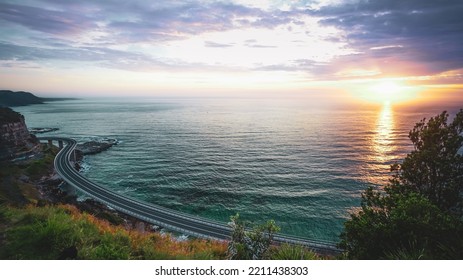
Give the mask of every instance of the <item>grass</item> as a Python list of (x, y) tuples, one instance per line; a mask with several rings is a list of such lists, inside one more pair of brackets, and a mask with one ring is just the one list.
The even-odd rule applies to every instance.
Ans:
[[(38, 207), (30, 205), (24, 208), (17, 208), (4, 206), (0, 208), (0, 222), (3, 226), (0, 230), (0, 235), (4, 237), (0, 244), (0, 259), (60, 259), (65, 258), (95, 260), (101, 259), (108, 260), (141, 260), (145, 259), (158, 260), (174, 259), (181, 260), (204, 260), (227, 259), (227, 243), (223, 242), (198, 239), (182, 241), (176, 240), (169, 235), (162, 235), (158, 233), (141, 233), (135, 230), (129, 230), (121, 226), (111, 225), (108, 221), (99, 219), (89, 214), (80, 212), (76, 207), (69, 205), (50, 206)], [(285, 244), (271, 248), (266, 258), (274, 260), (317, 260), (322, 259), (318, 255), (304, 247)], [(74, 254), (65, 255), (71, 248)]]
[(0, 220), (8, 226), (0, 234), (5, 234), (5, 239), (0, 247), (0, 259), (60, 259), (69, 248), (75, 248), (76, 254), (70, 258), (83, 259), (226, 259), (226, 244), (222, 242), (201, 240), (176, 241), (169, 235), (162, 235), (158, 233), (141, 233), (118, 226), (111, 225), (106, 221), (98, 219), (91, 215), (81, 212), (73, 206), (68, 205), (39, 207), (31, 206), (24, 208), (3, 207), (0, 211)]
[(298, 245), (281, 244), (283, 245), (271, 248), (269, 254), (269, 259), (274, 260), (318, 260), (323, 259), (319, 255), (305, 247)]

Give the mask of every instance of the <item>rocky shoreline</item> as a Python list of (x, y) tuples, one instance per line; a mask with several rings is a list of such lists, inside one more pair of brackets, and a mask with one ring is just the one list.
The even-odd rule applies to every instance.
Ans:
[(39, 134), (46, 133), (50, 132), (57, 131), (60, 129), (58, 128), (29, 128), (29, 132), (33, 134)]
[(107, 150), (113, 146), (118, 144), (118, 140), (116, 139), (102, 139), (104, 140), (96, 141), (91, 141), (80, 144), (77, 145), (76, 150), (81, 151), (79, 152), (83, 154), (81, 155), (90, 155), (99, 153)]

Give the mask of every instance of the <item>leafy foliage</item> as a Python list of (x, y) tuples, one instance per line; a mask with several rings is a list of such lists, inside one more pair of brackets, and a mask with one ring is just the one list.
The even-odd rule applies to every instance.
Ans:
[(403, 258), (454, 259), (463, 257), (463, 224), (461, 220), (462, 212), (463, 174), (463, 158), (458, 152), (463, 145), (463, 110), (459, 111), (451, 124), (447, 124), (448, 114), (444, 112), (428, 121), (422, 120), (410, 131), (409, 137), (413, 143), (414, 149), (404, 160), (401, 165), (393, 165), (392, 170), (394, 174), (389, 185), (382, 190), (375, 190), (368, 188), (362, 195), (361, 209), (351, 215), (351, 219), (346, 222), (344, 231), (341, 235), (340, 247), (345, 249), (349, 258), (371, 259), (388, 258)]
[(249, 259), (256, 260), (263, 259), (266, 257), (273, 239), (274, 233), (278, 232), (280, 229), (273, 220), (268, 221), (264, 224), (254, 227), (251, 231), (247, 231), (244, 223), (239, 218), (239, 214), (231, 217), (231, 222), (228, 224), (233, 228), (231, 240), (228, 245), (228, 253), (229, 259)]
[[(362, 208), (358, 213), (351, 215), (351, 219), (345, 223), (345, 230), (341, 237), (341, 247), (347, 251), (349, 258), (372, 259), (390, 258), (394, 256), (401, 257), (397, 253), (402, 252), (402, 256), (413, 255), (420, 258), (435, 259), (446, 259), (458, 257), (445, 249), (456, 246), (463, 248), (463, 228), (459, 219), (443, 212), (426, 198), (416, 192), (405, 196), (397, 197), (394, 202), (394, 206), (390, 206), (388, 194), (380, 195), (370, 188), (363, 196)], [(462, 258), (463, 254), (459, 253)]]
[(409, 136), (414, 146), (414, 150), (406, 157), (401, 165), (394, 165), (393, 169), (396, 173), (392, 181), (392, 186), (398, 189), (402, 193), (411, 191), (420, 193), (430, 200), (434, 204), (444, 211), (462, 216), (463, 204), (462, 196), (463, 188), (463, 156), (457, 152), (463, 145), (463, 108), (455, 117), (452, 123), (446, 124), (449, 116), (445, 111), (439, 115), (432, 118), (426, 123), (424, 119), (415, 125), (415, 127), (410, 131)]
[(322, 259), (316, 253), (305, 247), (298, 245), (284, 244), (278, 245), (272, 244), (275, 233), (279, 231), (280, 229), (272, 219), (263, 224), (255, 226), (250, 230), (246, 229), (246, 225), (240, 218), (238, 213), (237, 215), (231, 217), (231, 222), (228, 224), (233, 228), (231, 239), (228, 245), (228, 259), (238, 259), (260, 260), (264, 259), (273, 260), (317, 260)]

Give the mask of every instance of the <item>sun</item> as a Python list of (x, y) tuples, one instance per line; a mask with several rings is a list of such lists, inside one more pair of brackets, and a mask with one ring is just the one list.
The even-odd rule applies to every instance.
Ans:
[(391, 102), (401, 100), (405, 91), (405, 87), (398, 82), (396, 81), (392, 81), (388, 80), (390, 81), (381, 81), (371, 87), (372, 94), (374, 94), (374, 99), (384, 102)]
[(397, 82), (393, 81), (383, 81), (374, 86), (374, 90), (379, 93), (386, 94), (392, 94), (390, 95), (397, 93), (401, 90), (402, 86)]

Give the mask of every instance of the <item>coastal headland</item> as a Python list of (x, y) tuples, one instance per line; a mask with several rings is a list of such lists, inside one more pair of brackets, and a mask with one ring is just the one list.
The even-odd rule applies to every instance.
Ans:
[(25, 106), (35, 104), (42, 104), (46, 102), (58, 101), (65, 100), (72, 100), (75, 98), (45, 98), (39, 97), (29, 92), (20, 91), (16, 92), (9, 90), (0, 90), (0, 107), (4, 107)]

